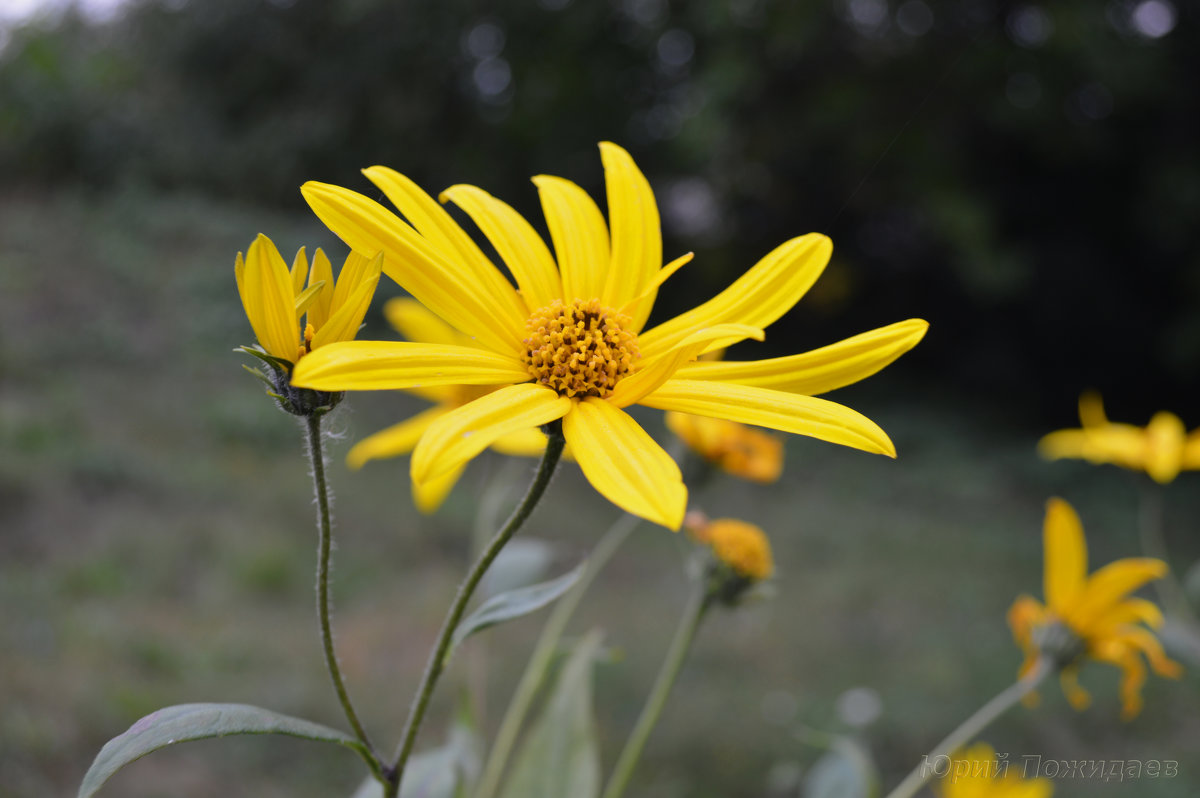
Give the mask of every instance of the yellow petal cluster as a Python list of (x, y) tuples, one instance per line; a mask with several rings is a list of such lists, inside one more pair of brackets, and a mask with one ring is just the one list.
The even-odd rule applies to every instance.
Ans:
[(782, 473), (784, 442), (774, 435), (739, 423), (722, 419), (672, 412), (665, 413), (664, 419), (667, 427), (698, 455), (724, 471), (741, 478), (765, 484), (776, 482)]
[[(361, 440), (347, 453), (347, 466), (357, 470), (371, 460), (410, 454), (430, 425), (440, 417), (503, 386), (499, 385), (436, 385), (408, 388), (409, 392), (436, 403), (431, 408)], [(409, 341), (469, 347), (471, 341), (414, 300), (407, 298), (393, 298), (384, 304), (384, 313), (391, 325)], [(438, 478), (421, 483), (413, 482), (413, 501), (421, 512), (432, 513), (440, 507), (466, 467), (464, 462), (460, 467), (450, 470)], [(512, 431), (492, 442), (491, 448), (504, 454), (523, 456), (540, 456), (545, 448), (546, 436), (535, 427)], [(563, 455), (570, 460), (569, 450)]]
[[(762, 340), (764, 329), (793, 307), (826, 268), (833, 246), (823, 234), (803, 235), (778, 246), (722, 293), (696, 308), (646, 330), (646, 323), (659, 288), (690, 259), (687, 255), (664, 266), (658, 208), (648, 182), (626, 151), (608, 142), (599, 145), (606, 178), (608, 220), (588, 194), (569, 180), (545, 175), (534, 177), (554, 251), (513, 208), (475, 186), (454, 185), (439, 196), (467, 213), (503, 260), (508, 273), (502, 273), (440, 204), (400, 173), (377, 166), (363, 172), (405, 218), (360, 193), (311, 181), (301, 191), (319, 218), (356, 252), (370, 258), (383, 254), (383, 269), (414, 298), (467, 339), (467, 343), (349, 342), (331, 345), (305, 357), (293, 373), (293, 385), (319, 390), (428, 389), (443, 386), (504, 386), (440, 415), (427, 425), (415, 446), (410, 471), (419, 485), (444, 477), (506, 434), (558, 421), (587, 480), (613, 503), (634, 514), (676, 530), (682, 522), (688, 496), (677, 465), (625, 410), (634, 404), (757, 425), (813, 437), (892, 457), (892, 441), (874, 422), (846, 407), (811, 395), (870, 376), (918, 341), (927, 326), (921, 319), (902, 322), (903, 331), (880, 330), (805, 355), (739, 364), (692, 363), (700, 354), (748, 339)], [(585, 318), (621, 319), (601, 326), (612, 358), (629, 358), (618, 363), (533, 348), (554, 342), (532, 339), (529, 328), (554, 308), (588, 308)], [(564, 371), (543, 384), (533, 363)]]
[(970, 746), (952, 755), (948, 775), (933, 784), (933, 790), (939, 798), (1049, 798), (1053, 793), (1053, 783), (1046, 778), (1024, 779), (1015, 763), (999, 763), (993, 748), (986, 743), (980, 742)]
[(1159, 676), (1177, 678), (1181, 671), (1179, 664), (1167, 658), (1158, 639), (1150, 632), (1163, 624), (1162, 612), (1152, 602), (1129, 595), (1150, 581), (1163, 577), (1168, 569), (1162, 560), (1147, 558), (1127, 558), (1110, 563), (1089, 576), (1086, 542), (1080, 520), (1068, 502), (1055, 498), (1048, 502), (1044, 525), (1045, 574), (1044, 579), (1045, 605), (1028, 595), (1019, 596), (1007, 615), (1015, 639), (1027, 655), (1021, 674), (1032, 668), (1042, 650), (1041, 641), (1057, 627), (1070, 633), (1078, 643), (1076, 656), (1060, 658), (1062, 687), (1072, 705), (1081, 710), (1090, 703), (1090, 695), (1076, 682), (1080, 660), (1085, 657), (1114, 665), (1122, 671), (1121, 693), (1124, 719), (1135, 717), (1142, 707), (1141, 688), (1146, 678), (1145, 659)]
[(704, 522), (690, 529), (693, 536), (697, 541), (710, 546), (714, 556), (740, 576), (751, 581), (760, 581), (770, 578), (774, 572), (773, 557), (768, 538), (760, 527), (744, 521), (728, 518), (722, 518)]
[(1160, 484), (1173, 481), (1182, 470), (1200, 470), (1200, 428), (1189, 434), (1178, 416), (1164, 410), (1156, 414), (1145, 428), (1128, 424), (1109, 422), (1099, 394), (1086, 393), (1078, 400), (1082, 428), (1061, 430), (1045, 435), (1039, 443), (1039, 452), (1048, 459), (1072, 458), (1085, 460), (1094, 464), (1113, 464), (1127, 469), (1144, 472)]
[(381, 257), (349, 253), (336, 282), (330, 261), (321, 248), (316, 250), (310, 267), (303, 247), (298, 251), (289, 270), (272, 240), (261, 233), (250, 246), (245, 256), (239, 252), (235, 261), (235, 276), (240, 297), (248, 319), (262, 349), (277, 360), (293, 365), (310, 351), (331, 343), (352, 340), (356, 335), (371, 301), (381, 273)]

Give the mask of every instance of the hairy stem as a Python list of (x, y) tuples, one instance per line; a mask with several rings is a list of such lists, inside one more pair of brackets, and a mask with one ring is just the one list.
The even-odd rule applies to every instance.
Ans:
[(565, 444), (560, 425), (555, 423), (551, 428), (544, 454), (534, 478), (525, 496), (505, 524), (488, 543), (461, 584), (441, 628), (435, 646), (431, 653), (411, 708), (401, 741), (395, 756), (395, 762), (387, 771), (389, 778), (385, 798), (394, 798), (398, 793), (403, 773), (437, 682), (443, 672), (452, 637), (478, 584), (498, 554), (527, 519), (544, 493), (559, 461)]
[(311, 465), (314, 488), (318, 509), (318, 525), (319, 539), (316, 593), (318, 615), (326, 665), (341, 706), (356, 737), (365, 745), (374, 761), (373, 770), (376, 776), (380, 775), (380, 763), (372, 743), (358, 717), (345, 685), (336, 656), (330, 618), (329, 576), (332, 545), (332, 529), (330, 505), (330, 493), (326, 479), (321, 427), (321, 415), (311, 415), (306, 417), (308, 453)]
[(888, 794), (887, 798), (911, 798), (934, 775), (932, 763), (941, 757), (951, 755), (972, 740), (989, 725), (1033, 690), (1054, 668), (1050, 660), (1046, 656), (1040, 657), (1026, 675), (997, 695), (972, 715), (940, 742), (898, 786)]

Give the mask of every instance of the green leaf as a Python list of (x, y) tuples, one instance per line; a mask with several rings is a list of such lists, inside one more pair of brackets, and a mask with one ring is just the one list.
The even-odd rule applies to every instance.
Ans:
[(359, 740), (340, 731), (305, 720), (242, 704), (184, 704), (161, 709), (138, 720), (124, 733), (106, 743), (85, 775), (77, 798), (89, 798), (120, 768), (148, 754), (168, 746), (187, 741), (243, 734), (281, 734), (322, 742), (331, 742), (353, 749), (373, 766), (369, 752)]
[(554, 559), (554, 546), (547, 541), (535, 538), (518, 538), (509, 542), (501, 551), (488, 570), (480, 587), (479, 594), (484, 598), (531, 585), (545, 577)]
[(836, 736), (832, 740), (826, 753), (819, 758), (805, 778), (801, 794), (806, 798), (871, 798), (877, 794), (879, 779), (870, 755), (858, 741), (848, 736)]
[(599, 652), (602, 635), (594, 630), (580, 641), (563, 667), (541, 715), (526, 737), (516, 758), (513, 771), (502, 793), (502, 798), (595, 798), (600, 789), (599, 749), (592, 707), (592, 666)]
[(567, 592), (583, 575), (586, 563), (581, 563), (575, 569), (553, 580), (499, 594), (491, 597), (460, 623), (453, 635), (447, 657), (470, 635), (494, 625), (527, 615), (549, 604)]

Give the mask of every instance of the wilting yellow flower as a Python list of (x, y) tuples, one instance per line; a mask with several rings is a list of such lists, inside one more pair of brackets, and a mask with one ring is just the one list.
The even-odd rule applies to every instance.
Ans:
[(754, 581), (761, 581), (769, 578), (774, 570), (772, 553), (768, 538), (759, 526), (735, 519), (722, 518), (704, 522), (690, 530), (696, 540), (709, 546), (717, 560), (726, 565), (742, 578)]
[(348, 256), (335, 284), (330, 261), (321, 249), (316, 249), (310, 270), (304, 248), (299, 249), (290, 271), (272, 241), (261, 233), (250, 246), (245, 257), (239, 252), (235, 261), (235, 276), (240, 297), (253, 330), (262, 349), (273, 358), (290, 365), (309, 352), (330, 343), (353, 340), (369, 306), (381, 272), (381, 260), (352, 253)]
[(692, 450), (709, 462), (734, 476), (762, 483), (776, 482), (782, 472), (783, 458), (783, 442), (775, 436), (736, 422), (671, 411), (665, 414), (665, 425)]
[(1122, 423), (1113, 423), (1108, 420), (1098, 393), (1084, 393), (1079, 400), (1081, 428), (1056, 431), (1043, 437), (1039, 443), (1040, 454), (1049, 459), (1080, 458), (1094, 464), (1113, 464), (1131, 470), (1143, 471), (1161, 484), (1174, 480), (1181, 470), (1200, 470), (1200, 428), (1188, 435), (1181, 419), (1170, 412), (1162, 411), (1155, 414), (1146, 428)]
[(505, 385), (433, 420), (415, 447), (411, 465), (413, 480), (422, 484), (455, 469), (507, 433), (558, 421), (587, 479), (605, 497), (631, 513), (677, 530), (683, 518), (687, 494), (677, 465), (624, 409), (635, 404), (727, 419), (806, 435), (894, 457), (894, 446), (880, 427), (851, 409), (806, 394), (831, 383), (848, 384), (872, 372), (878, 359), (854, 340), (830, 347), (815, 361), (811, 354), (746, 363), (689, 363), (703, 352), (752, 338), (790, 309), (816, 280), (830, 258), (831, 242), (820, 234), (803, 235), (780, 246), (713, 300), (651, 329), (643, 331), (659, 286), (691, 257), (686, 255), (663, 267), (658, 210), (648, 183), (624, 149), (602, 142), (609, 208), (608, 226), (594, 201), (577, 185), (558, 177), (535, 177), (558, 262), (529, 223), (507, 205), (478, 188), (459, 184), (442, 193), (472, 218), (503, 259), (516, 283), (515, 288), (438, 203), (403, 175), (380, 166), (364, 172), (400, 210), (408, 223), (357, 191), (311, 182), (301, 190), (318, 216), (357, 253), (384, 253), (384, 270), (426, 307), (471, 339), (471, 345), (353, 341), (326, 347), (299, 363), (292, 383), (320, 390), (398, 389), (444, 385)]
[(977, 743), (950, 756), (949, 772), (932, 786), (934, 791), (940, 798), (1049, 798), (1053, 793), (1053, 783), (1045, 778), (1023, 779), (1018, 767), (1009, 767), (1011, 763), (999, 761), (992, 747), (986, 743)]
[[(452, 385), (436, 385), (428, 387), (413, 387), (405, 390), (433, 402), (436, 406), (361, 440), (347, 453), (347, 465), (356, 470), (373, 459), (394, 457), (410, 453), (424, 433), (436, 419), (502, 386)], [(384, 313), (390, 323), (409, 341), (469, 346), (471, 340), (451, 327), (414, 300), (406, 298), (393, 298), (384, 305)], [(414, 502), (421, 512), (431, 513), (438, 509), (466, 467), (464, 463), (425, 483), (412, 482)], [(507, 433), (493, 442), (491, 448), (502, 453), (512, 455), (539, 456), (544, 450), (547, 437), (534, 427)]]
[(1076, 682), (1080, 661), (1085, 657), (1112, 664), (1123, 670), (1121, 691), (1124, 719), (1135, 717), (1142, 705), (1140, 691), (1146, 677), (1143, 655), (1158, 675), (1175, 678), (1182, 672), (1179, 664), (1167, 658), (1158, 639), (1146, 627), (1157, 630), (1163, 623), (1162, 613), (1154, 603), (1128, 595), (1148, 582), (1163, 577), (1168, 570), (1164, 561), (1148, 558), (1127, 558), (1110, 563), (1088, 577), (1086, 541), (1079, 518), (1068, 502), (1055, 498), (1048, 501), (1044, 527), (1045, 606), (1027, 594), (1018, 598), (1007, 615), (1015, 639), (1027, 654), (1021, 675), (1031, 669), (1041, 654), (1051, 656), (1060, 668), (1063, 690), (1074, 707), (1084, 709), (1090, 702), (1090, 695)]

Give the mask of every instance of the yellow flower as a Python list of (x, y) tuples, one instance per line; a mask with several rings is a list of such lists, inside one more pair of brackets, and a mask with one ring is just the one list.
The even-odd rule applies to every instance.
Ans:
[(985, 743), (977, 743), (951, 756), (948, 774), (933, 785), (934, 792), (941, 798), (1049, 798), (1053, 792), (1053, 784), (1046, 778), (1024, 779), (1017, 768), (1006, 762), (1001, 764), (991, 746)]
[(1181, 470), (1200, 470), (1200, 428), (1188, 435), (1182, 421), (1174, 414), (1164, 411), (1157, 413), (1145, 428), (1123, 423), (1112, 423), (1107, 419), (1099, 394), (1085, 393), (1079, 400), (1081, 428), (1056, 431), (1043, 437), (1039, 443), (1040, 454), (1049, 459), (1080, 458), (1094, 464), (1113, 464), (1131, 470), (1143, 471), (1160, 484), (1175, 480)]
[[(371, 460), (398, 456), (410, 453), (424, 433), (436, 419), (502, 386), (450, 385), (435, 385), (428, 387), (410, 387), (407, 391), (434, 402), (435, 406), (360, 441), (347, 453), (347, 465), (357, 470)], [(388, 322), (410, 341), (470, 346), (470, 340), (411, 298), (393, 298), (384, 305), (384, 312)], [(463, 464), (426, 483), (413, 483), (414, 503), (421, 512), (430, 513), (438, 510), (467, 465)], [(507, 433), (492, 443), (491, 448), (503, 454), (533, 456), (541, 455), (545, 448), (546, 436), (534, 427)]]
[(507, 433), (561, 420), (562, 430), (586, 478), (602, 494), (626, 511), (676, 530), (681, 524), (688, 496), (676, 463), (625, 410), (635, 404), (755, 424), (894, 456), (894, 446), (880, 427), (851, 409), (805, 394), (861, 379), (874, 369), (876, 347), (853, 339), (812, 354), (745, 363), (691, 363), (698, 355), (748, 338), (762, 340), (764, 328), (791, 308), (820, 275), (831, 254), (830, 240), (819, 234), (804, 235), (781, 245), (712, 301), (644, 331), (659, 286), (691, 257), (684, 256), (663, 267), (658, 210), (648, 183), (624, 149), (602, 142), (609, 210), (608, 226), (594, 201), (576, 185), (558, 177), (535, 177), (558, 262), (530, 224), (507, 205), (478, 188), (459, 184), (441, 194), (471, 217), (505, 261), (515, 288), (438, 203), (400, 173), (378, 166), (364, 173), (400, 209), (408, 223), (362, 194), (331, 185), (308, 182), (301, 191), (318, 216), (357, 253), (384, 253), (384, 270), (421, 303), (470, 339), (470, 345), (393, 342), (349, 342), (328, 346), (299, 363), (292, 383), (320, 390), (398, 389), (444, 385), (505, 385), (434, 420), (416, 445), (410, 467), (414, 481), (425, 483), (455, 469)]
[(736, 422), (671, 411), (665, 414), (665, 425), (691, 449), (709, 462), (734, 476), (766, 484), (776, 481), (780, 477), (783, 463), (783, 442), (777, 437)]
[(1048, 501), (1044, 527), (1045, 574), (1044, 580), (1045, 606), (1027, 594), (1018, 598), (1007, 615), (1015, 639), (1027, 656), (1021, 670), (1022, 675), (1032, 668), (1041, 653), (1052, 656), (1060, 668), (1063, 690), (1074, 707), (1084, 709), (1090, 702), (1090, 695), (1076, 682), (1080, 660), (1085, 657), (1115, 665), (1122, 670), (1122, 718), (1129, 719), (1139, 714), (1142, 704), (1140, 691), (1146, 677), (1143, 655), (1158, 675), (1175, 679), (1182, 672), (1179, 664), (1167, 658), (1158, 639), (1146, 627), (1157, 630), (1163, 623), (1162, 613), (1152, 602), (1128, 595), (1148, 582), (1166, 575), (1167, 565), (1159, 559), (1128, 558), (1112, 562), (1088, 577), (1086, 541), (1079, 518), (1068, 502), (1055, 498)]
[(771, 577), (774, 570), (772, 553), (768, 538), (759, 526), (735, 519), (723, 518), (705, 522), (689, 530), (697, 541), (710, 546), (714, 556), (741, 577), (753, 581), (762, 581)]
[(330, 343), (353, 340), (370, 303), (381, 272), (381, 261), (353, 253), (348, 256), (335, 283), (330, 262), (322, 250), (317, 248), (310, 270), (304, 248), (299, 249), (290, 271), (272, 241), (261, 233), (250, 246), (245, 257), (239, 252), (235, 261), (235, 278), (244, 309), (260, 345), (267, 354), (290, 367), (308, 352)]

